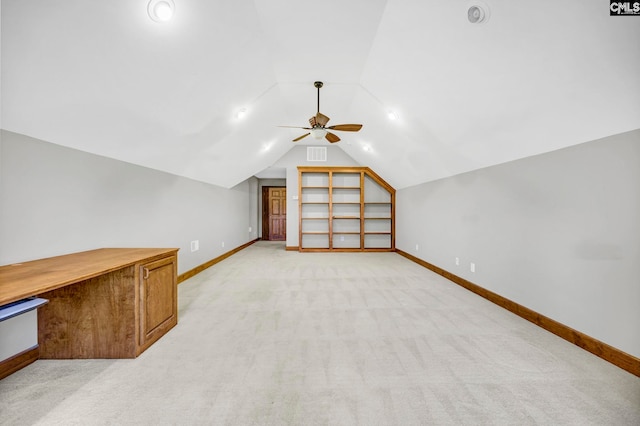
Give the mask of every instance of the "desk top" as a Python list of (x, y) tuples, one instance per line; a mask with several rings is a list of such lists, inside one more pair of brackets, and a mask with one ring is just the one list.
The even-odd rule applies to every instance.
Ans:
[(103, 248), (94, 250), (8, 265), (0, 266), (0, 306), (15, 301), (59, 288), (145, 261), (149, 261), (176, 254), (178, 250), (177, 248)]

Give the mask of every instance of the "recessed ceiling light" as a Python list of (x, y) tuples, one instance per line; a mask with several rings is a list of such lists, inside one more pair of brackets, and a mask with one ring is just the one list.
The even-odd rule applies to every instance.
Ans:
[(389, 111), (387, 115), (390, 120), (397, 120), (399, 117), (397, 113), (393, 111)]
[(246, 108), (242, 108), (237, 112), (236, 117), (239, 119), (241, 119), (245, 117), (247, 113), (247, 109)]
[(148, 13), (151, 19), (157, 22), (165, 22), (169, 21), (172, 17), (174, 12), (175, 6), (172, 0), (151, 0), (148, 4)]

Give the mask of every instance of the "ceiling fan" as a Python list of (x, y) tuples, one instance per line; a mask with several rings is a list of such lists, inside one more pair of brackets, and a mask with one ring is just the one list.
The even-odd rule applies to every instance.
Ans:
[(322, 81), (317, 81), (313, 83), (317, 90), (317, 113), (309, 119), (310, 127), (286, 126), (280, 126), (278, 127), (299, 128), (309, 130), (309, 132), (294, 139), (293, 142), (296, 142), (310, 135), (317, 139), (322, 139), (324, 136), (330, 143), (334, 143), (340, 141), (340, 138), (328, 130), (357, 132), (362, 128), (362, 124), (342, 124), (330, 126), (327, 127), (326, 125), (330, 119), (319, 111), (320, 101), (320, 89), (323, 85)]

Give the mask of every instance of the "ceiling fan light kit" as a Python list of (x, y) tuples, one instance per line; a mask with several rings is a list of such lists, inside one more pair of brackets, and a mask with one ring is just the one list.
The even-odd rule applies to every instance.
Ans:
[(281, 126), (279, 127), (288, 127), (299, 128), (309, 130), (309, 132), (294, 139), (293, 142), (296, 142), (310, 135), (319, 140), (323, 138), (327, 139), (328, 142), (333, 143), (340, 141), (340, 138), (329, 130), (357, 132), (362, 128), (362, 124), (340, 124), (326, 127), (326, 125), (330, 119), (329, 117), (321, 113), (320, 112), (320, 90), (323, 86), (323, 82), (317, 81), (313, 83), (317, 90), (317, 113), (308, 120), (311, 127)]
[(327, 133), (327, 130), (323, 128), (312, 128), (310, 131), (311, 135), (316, 139), (321, 139), (325, 137)]

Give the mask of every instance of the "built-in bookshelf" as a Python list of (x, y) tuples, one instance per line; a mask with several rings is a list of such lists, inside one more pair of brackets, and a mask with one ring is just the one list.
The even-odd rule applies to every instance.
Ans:
[(301, 167), (299, 169), (299, 251), (390, 251), (395, 249), (394, 229), (395, 213), (395, 190), (370, 169), (365, 167)]

